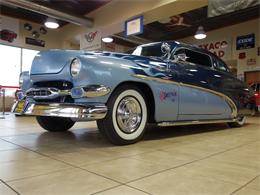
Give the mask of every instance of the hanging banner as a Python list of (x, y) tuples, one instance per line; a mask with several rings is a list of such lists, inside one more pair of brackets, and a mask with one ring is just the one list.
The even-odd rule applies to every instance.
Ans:
[(224, 39), (222, 40), (212, 41), (203, 43), (198, 46), (202, 48), (203, 48), (213, 53), (219, 57), (220, 58), (224, 60), (230, 60), (231, 58), (231, 39)]
[(260, 4), (260, 1), (258, 0), (208, 0), (208, 17), (212, 17), (217, 16), (224, 14), (230, 13), (236, 11), (250, 7), (255, 6)]
[(19, 31), (19, 20), (12, 18), (0, 15), (0, 43), (9, 44), (16, 44), (18, 43)]
[(81, 35), (80, 40), (80, 49), (90, 51), (99, 50), (101, 47), (101, 31), (99, 30), (95, 30), (88, 32)]
[(254, 48), (255, 46), (255, 36), (252, 32), (252, 34), (242, 36), (238, 36), (236, 40), (236, 50), (240, 50), (245, 49)]

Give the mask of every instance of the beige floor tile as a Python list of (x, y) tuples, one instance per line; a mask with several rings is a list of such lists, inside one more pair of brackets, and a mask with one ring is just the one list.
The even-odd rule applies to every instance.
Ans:
[(122, 159), (118, 159), (92, 165), (84, 167), (83, 168), (115, 180), (121, 182), (128, 182), (132, 180), (136, 179), (152, 174), (165, 169), (165, 168), (167, 168), (162, 165), (155, 164), (151, 162), (150, 163), (134, 159), (128, 158), (120, 158)]
[(181, 153), (171, 153), (164, 151), (153, 151), (155, 152), (151, 152), (135, 155), (136, 156), (131, 156), (131, 158), (141, 160), (148, 163), (152, 162), (159, 165), (163, 165), (166, 167), (170, 168), (182, 165), (192, 161), (196, 158), (193, 156)]
[(42, 158), (43, 156), (31, 151), (23, 149), (12, 149), (14, 150), (10, 150), (0, 151), (0, 163), (16, 161), (23, 161), (29, 159), (38, 158)]
[(245, 187), (247, 187), (252, 188), (256, 190), (260, 191), (260, 176), (259, 176), (256, 178)]
[(221, 160), (219, 161), (234, 163), (239, 165), (248, 166), (255, 169), (256, 173), (259, 174), (260, 174), (260, 156), (255, 154), (254, 152), (249, 152), (251, 151), (246, 152), (242, 152), (244, 151), (240, 148), (237, 148), (239, 149), (228, 151), (226, 152), (212, 157), (212, 159)]
[(257, 174), (253, 168), (232, 163), (225, 162), (219, 161), (212, 159), (208, 159), (200, 161), (184, 166), (185, 170), (186, 171), (191, 172), (193, 176), (202, 176), (222, 181), (236, 184), (240, 185), (244, 185), (249, 181), (256, 177), (258, 175)]
[(167, 148), (163, 148), (162, 150), (173, 154), (179, 154), (177, 153), (188, 155), (194, 157), (193, 160), (198, 159), (206, 157), (222, 151), (225, 150), (221, 147), (216, 147), (218, 146), (211, 147), (207, 147), (205, 143), (201, 143), (197, 142), (193, 143), (185, 144), (179, 143), (175, 146)]
[(183, 172), (183, 168), (178, 171), (174, 170), (164, 172), (148, 177), (136, 181), (128, 184), (130, 186), (143, 190), (152, 194), (171, 195), (190, 195), (188, 194), (195, 195), (220, 195), (229, 194), (239, 188), (240, 186), (235, 184), (224, 182), (210, 178), (203, 177), (197, 176), (192, 176), (187, 172)]
[(0, 140), (0, 151), (9, 150), (20, 148), (19, 146), (12, 144), (3, 140)]
[(84, 152), (76, 152), (60, 154), (54, 156), (54, 158), (76, 166), (82, 166), (97, 163), (104, 161), (111, 160), (115, 158), (114, 156), (110, 154), (103, 151), (93, 149), (93, 150), (88, 151)]
[(126, 186), (121, 186), (108, 190), (107, 190), (96, 194), (99, 195), (147, 195), (147, 193), (145, 193), (139, 190)]
[(0, 179), (7, 181), (24, 178), (26, 177), (30, 177), (53, 172), (59, 170), (71, 168), (71, 166), (69, 166), (63, 163), (44, 157), (40, 158), (32, 159), (28, 159), (21, 161), (16, 161), (6, 162), (0, 163)]
[(26, 195), (37, 195), (35, 194), (44, 195), (60, 195), (83, 194), (90, 194), (110, 188), (114, 186), (118, 185), (118, 183), (112, 181), (96, 175), (80, 169), (72, 169), (66, 170), (53, 173), (46, 175), (39, 176), (20, 180), (7, 183), (21, 194)]
[(0, 183), (0, 194), (3, 195), (17, 195), (17, 193), (16, 193), (11, 189), (9, 187), (2, 183)]
[(260, 191), (246, 187), (245, 187), (240, 190), (234, 193), (234, 195), (259, 195), (260, 193)]

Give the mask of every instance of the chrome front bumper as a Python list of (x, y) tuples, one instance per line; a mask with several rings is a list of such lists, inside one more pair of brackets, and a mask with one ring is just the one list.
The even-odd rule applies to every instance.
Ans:
[(21, 100), (19, 101), (18, 101), (13, 105), (12, 112), (19, 115), (43, 116), (64, 117), (70, 118), (74, 120), (87, 120), (85, 121), (101, 119), (105, 117), (107, 113), (107, 109), (106, 105), (102, 104), (88, 105), (79, 104), (81, 105), (74, 104), (70, 104), (48, 103), (35, 103), (29, 102), (25, 100)]

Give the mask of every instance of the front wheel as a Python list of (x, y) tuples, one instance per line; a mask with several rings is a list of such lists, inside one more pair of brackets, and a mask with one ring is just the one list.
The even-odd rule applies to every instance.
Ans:
[(113, 144), (120, 145), (130, 144), (134, 143), (138, 141), (142, 138), (146, 127), (147, 121), (147, 106), (146, 102), (145, 97), (141, 91), (137, 88), (128, 84), (117, 89), (112, 95), (107, 104), (108, 108), (108, 112), (105, 118), (97, 121), (98, 128)]
[(37, 116), (36, 119), (39, 125), (46, 130), (50, 131), (51, 132), (57, 132), (66, 131), (72, 127), (75, 123), (74, 121), (73, 121), (69, 118), (56, 117), (42, 116)]
[(244, 116), (239, 116), (236, 122), (229, 122), (228, 125), (233, 128), (236, 127), (240, 127), (244, 125), (246, 120), (246, 117)]

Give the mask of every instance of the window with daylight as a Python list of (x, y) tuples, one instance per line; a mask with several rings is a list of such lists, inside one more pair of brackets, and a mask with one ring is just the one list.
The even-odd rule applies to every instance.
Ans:
[(0, 46), (0, 85), (5, 86), (18, 86), (19, 80), (19, 76), (21, 69), (21, 48), (11, 46), (1, 45)]

